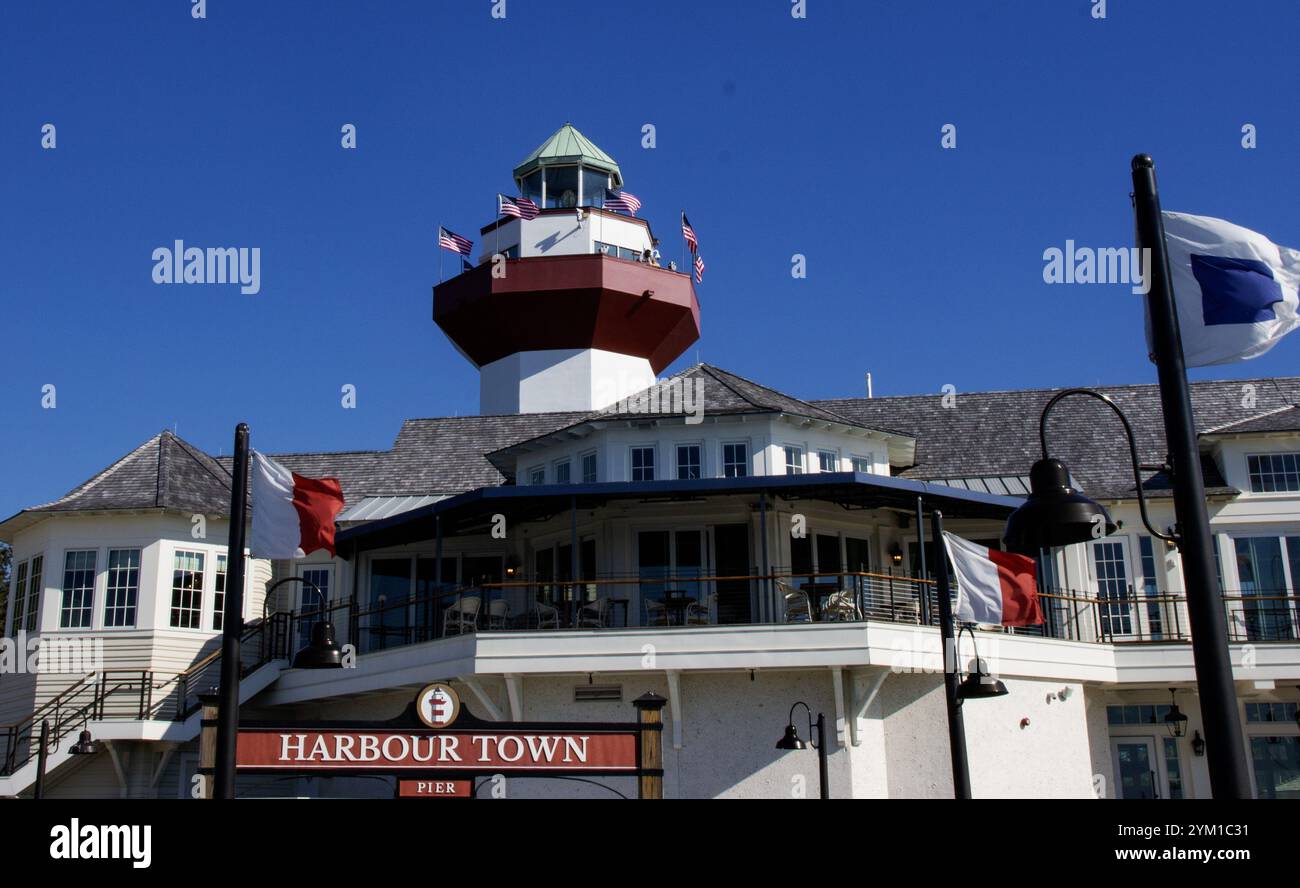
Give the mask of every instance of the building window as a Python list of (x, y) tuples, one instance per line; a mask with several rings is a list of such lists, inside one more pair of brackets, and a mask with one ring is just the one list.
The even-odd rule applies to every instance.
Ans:
[(1177, 742), (1172, 738), (1166, 736), (1163, 740), (1163, 746), (1166, 764), (1166, 771), (1168, 779), (1169, 799), (1184, 799), (1183, 780), (1178, 754)]
[(567, 460), (556, 463), (554, 467), (555, 484), (567, 484), (571, 482), (571, 463)]
[(326, 604), (331, 600), (332, 567), (315, 567), (301, 569), (301, 576), (305, 582), (301, 584), (300, 601), (300, 612), (301, 616), (299, 645), (310, 639), (310, 625), (322, 619), (321, 597), (307, 583), (311, 583), (318, 587), (323, 594)]
[(1112, 726), (1158, 725), (1164, 726), (1164, 717), (1170, 712), (1170, 706), (1166, 704), (1132, 704), (1128, 705), (1113, 705), (1107, 706), (1107, 712), (1108, 724)]
[(61, 628), (90, 628), (92, 622), (93, 602), (97, 552), (92, 550), (66, 552), (61, 606), (60, 623)]
[(1248, 456), (1248, 463), (1251, 491), (1255, 493), (1288, 492), (1300, 492), (1300, 453), (1252, 455)]
[(874, 466), (873, 460), (868, 457), (853, 456), (851, 459), (852, 465), (852, 470), (857, 473), (872, 473)]
[(104, 627), (135, 627), (136, 617), (139, 583), (140, 549), (113, 549), (108, 551)]
[(736, 442), (738, 443), (724, 443), (722, 448), (723, 476), (729, 478), (747, 477), (749, 473), (748, 447), (746, 443)]
[(1163, 636), (1163, 623), (1157, 573), (1157, 563), (1154, 551), (1153, 540), (1150, 536), (1142, 535), (1139, 539), (1139, 549), (1142, 574), (1142, 584), (1143, 596), (1146, 600), (1147, 622), (1148, 633), (1151, 640), (1161, 640)]
[(818, 450), (818, 458), (819, 472), (833, 472), (837, 471), (838, 465), (838, 455), (835, 451), (825, 450)]
[(545, 470), (544, 466), (538, 466), (531, 469), (529, 473), (529, 481), (530, 485), (545, 485)]
[(174, 565), (170, 617), (170, 626), (179, 628), (201, 629), (201, 621), (204, 571), (204, 554), (199, 552), (177, 551), (174, 557)]
[(1250, 741), (1258, 799), (1300, 799), (1300, 737), (1293, 736), (1251, 736)]
[(631, 481), (651, 481), (655, 479), (655, 448), (651, 446), (641, 446), (631, 448)]
[(694, 444), (677, 445), (677, 479), (682, 480), (695, 480), (701, 478), (701, 446)]
[(583, 483), (596, 483), (597, 479), (597, 456), (594, 451), (582, 455), (581, 459), (582, 473), (582, 479)]
[(785, 469), (786, 474), (791, 475), (799, 475), (804, 474), (804, 451), (802, 447), (787, 445), (784, 447)]
[(217, 631), (223, 630), (224, 611), (227, 571), (227, 554), (217, 554), (214, 572), (214, 586), (212, 630)]
[(1246, 723), (1264, 723), (1277, 722), (1285, 724), (1295, 724), (1297, 716), (1297, 709), (1300, 705), (1294, 702), (1265, 702), (1261, 703), (1249, 703), (1245, 704)]
[(29, 561), (18, 564), (14, 570), (14, 583), (11, 595), (13, 606), (12, 631), (15, 635), (18, 631), (36, 632), (39, 620), (40, 594), (42, 590), (42, 578), (43, 556), (34, 556)]

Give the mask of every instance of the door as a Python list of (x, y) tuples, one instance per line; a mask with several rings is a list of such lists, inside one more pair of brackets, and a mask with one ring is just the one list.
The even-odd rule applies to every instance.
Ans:
[[(718, 576), (744, 576), (750, 573), (749, 544), (749, 526), (744, 524), (717, 525), (714, 530), (715, 558)], [(751, 593), (749, 580), (720, 580), (716, 582), (717, 605), (717, 622), (725, 624), (749, 623), (751, 619)]]
[(1234, 539), (1242, 608), (1248, 640), (1288, 640), (1292, 637), (1290, 613), (1280, 537), (1246, 537)]
[(1112, 759), (1114, 768), (1116, 797), (1123, 799), (1153, 799), (1162, 797), (1159, 789), (1161, 782), (1154, 738), (1146, 737), (1112, 738)]
[(1092, 565), (1100, 603), (1100, 627), (1103, 637), (1129, 636), (1134, 634), (1133, 596), (1128, 563), (1127, 540), (1120, 538), (1096, 541), (1092, 545)]

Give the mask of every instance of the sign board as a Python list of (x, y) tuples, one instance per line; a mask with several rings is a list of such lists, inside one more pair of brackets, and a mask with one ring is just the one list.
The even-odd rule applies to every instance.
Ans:
[(398, 796), (404, 798), (469, 798), (472, 794), (472, 780), (443, 780), (431, 779), (429, 780), (400, 780), (399, 785)]
[(641, 759), (641, 723), (510, 723), (481, 721), (469, 713), (450, 684), (436, 682), (422, 689), (403, 715), (389, 722), (268, 725), (245, 723), (237, 734), (236, 767), (242, 771), (293, 773), (390, 773), (408, 777), (418, 773), (435, 780), (475, 774), (639, 774), (643, 769)]

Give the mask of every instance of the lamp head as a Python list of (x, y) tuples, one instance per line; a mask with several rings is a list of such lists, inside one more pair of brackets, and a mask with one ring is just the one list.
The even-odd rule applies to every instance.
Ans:
[(958, 700), (991, 698), (1009, 695), (1009, 691), (1003, 682), (991, 676), (976, 672), (967, 676), (960, 684), (958, 690)]
[(296, 654), (292, 663), (293, 668), (317, 669), (342, 667), (342, 651), (335, 639), (335, 630), (331, 621), (319, 621), (312, 624), (310, 643)]
[(69, 754), (78, 755), (91, 755), (99, 752), (99, 746), (97, 742), (93, 741), (90, 730), (81, 730), (78, 741), (68, 750)]
[(1004, 532), (1004, 541), (1010, 551), (1031, 556), (1037, 555), (1042, 550), (1086, 541), (1114, 533), (1117, 528), (1104, 507), (1070, 486), (1068, 469), (1061, 461), (1053, 458), (1044, 458), (1035, 462), (1030, 471), (1031, 491), (1026, 501), (1009, 516)]
[(1188, 724), (1188, 716), (1182, 712), (1177, 704), (1173, 701), (1175, 690), (1170, 688), (1171, 696), (1171, 706), (1164, 719), (1165, 724), (1171, 737), (1178, 738), (1184, 738)]
[(796, 727), (792, 723), (787, 726), (783, 737), (777, 743), (775, 748), (781, 750), (801, 750), (806, 748), (806, 744), (799, 736)]

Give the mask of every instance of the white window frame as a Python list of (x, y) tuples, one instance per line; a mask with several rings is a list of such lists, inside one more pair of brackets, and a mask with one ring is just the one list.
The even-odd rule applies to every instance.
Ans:
[(698, 459), (698, 480), (707, 477), (705, 471), (705, 449), (702, 441), (684, 441), (673, 443), (674, 462), (673, 477), (677, 480), (691, 480), (681, 478), (680, 474), (681, 466), (681, 448), (694, 448)]
[(1297, 469), (1300, 469), (1300, 452), (1292, 451), (1270, 451), (1270, 452), (1245, 453), (1245, 463), (1247, 487), (1252, 496), (1276, 497), (1292, 497), (1300, 495), (1300, 488), (1293, 490), (1287, 490), (1259, 491), (1255, 490), (1251, 476), (1250, 462), (1251, 458), (1291, 457), (1297, 462)]
[[(63, 550), (62, 566), (60, 568), (59, 603), (59, 613), (56, 626), (59, 630), (76, 631), (91, 631), (97, 628), (95, 602), (102, 599), (100, 595), (100, 561), (98, 557), (100, 550), (95, 547), (74, 547)], [(63, 598), (64, 594), (67, 569), (67, 556), (72, 553), (86, 553), (93, 553), (95, 557), (92, 581), (90, 589), (91, 599), (89, 605), (90, 620), (88, 626), (64, 626), (64, 612)], [(84, 610), (84, 607), (76, 610)]]
[[(582, 483), (596, 483), (599, 479), (599, 462), (597, 451), (593, 449), (579, 453), (578, 458)], [(587, 480), (586, 471), (586, 461), (589, 457), (592, 460), (594, 469), (593, 476), (590, 481)]]
[[(45, 583), (45, 558), (43, 552), (38, 552), (19, 562), (14, 562), (12, 567), (10, 597), (6, 618), (6, 632), (11, 637), (15, 637), (20, 630), (26, 633), (39, 633), (41, 629), (41, 615), (40, 611)], [(17, 579), (20, 567), (24, 569), (24, 588), (17, 588)], [(21, 602), (23, 609), (21, 614), (24, 624), (32, 624), (31, 628), (18, 623), (19, 613), (16, 606)], [(32, 573), (32, 563), (39, 559), (41, 563), (41, 573)]]
[[(801, 475), (807, 473), (806, 452), (806, 448), (801, 445), (787, 443), (782, 445), (782, 450), (784, 474), (789, 475)], [(790, 459), (790, 450), (794, 450), (798, 452), (798, 463), (795, 467), (796, 471), (791, 471), (792, 465)]]
[[(628, 453), (628, 481), (647, 480), (657, 480), (658, 472), (657, 445), (652, 443), (629, 444)], [(648, 479), (635, 479), (634, 454), (640, 450), (649, 450), (651, 454), (651, 461), (650, 468), (652, 476)]]
[[(817, 451), (818, 472), (828, 472), (833, 473), (839, 471), (840, 455), (838, 449), (820, 448)], [(826, 469), (822, 467), (822, 457), (827, 455), (831, 456), (831, 469)]]
[[(539, 465), (528, 468), (529, 486), (539, 486), (545, 484), (546, 469), (545, 465)], [(537, 474), (541, 472), (541, 480), (537, 480)]]
[[(114, 546), (106, 549), (104, 565), (104, 591), (101, 610), (101, 628), (108, 630), (130, 630), (138, 628), (139, 623), (141, 596), (141, 585), (140, 581), (143, 574), (143, 567), (144, 551), (142, 547), (136, 546)], [(110, 607), (109, 596), (110, 562), (113, 552), (135, 552), (137, 556), (135, 591), (134, 618), (130, 623), (110, 626), (107, 619)], [(121, 610), (115, 606), (114, 610)]]
[[(176, 547), (171, 552), (171, 567), (168, 572), (167, 595), (165, 604), (166, 612), (163, 626), (170, 630), (210, 633), (212, 630), (205, 628), (204, 617), (210, 604), (207, 592), (210, 587), (208, 576), (214, 560), (213, 553), (205, 548), (193, 547)], [(197, 572), (203, 583), (199, 591), (200, 597), (196, 626), (181, 626), (172, 624), (173, 596), (177, 554), (199, 554), (203, 559), (202, 569)], [(193, 606), (182, 610), (194, 611)]]
[[(747, 439), (725, 440), (719, 443), (719, 460), (720, 472), (719, 477), (749, 477), (753, 475), (752, 454), (751, 442)], [(744, 448), (744, 459), (738, 462), (726, 460), (726, 450), (727, 446), (738, 446)], [(740, 465), (744, 467), (746, 473), (742, 476), (727, 476), (727, 469), (729, 465)]]
[[(573, 483), (572, 462), (571, 458), (564, 458), (554, 462), (552, 466), (552, 472), (556, 484)], [(568, 471), (569, 478), (561, 480), (560, 472), (561, 467), (565, 467)]]
[(874, 473), (874, 454), (863, 455), (855, 454), (850, 454), (850, 467), (852, 471), (857, 472), (859, 471), (855, 464), (859, 461), (865, 462), (869, 467), (861, 472), (863, 473)]

